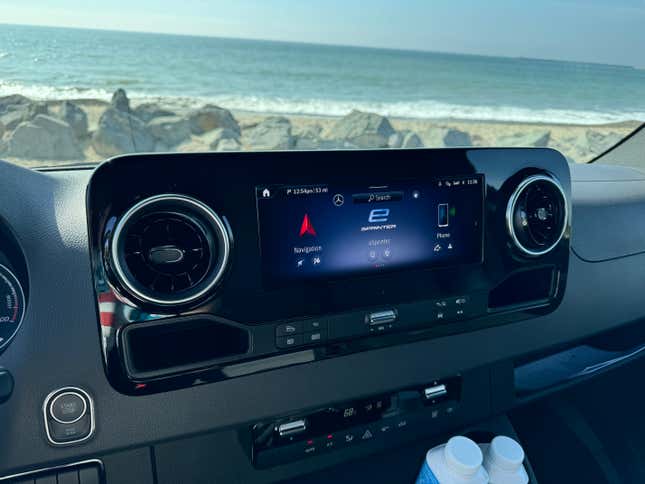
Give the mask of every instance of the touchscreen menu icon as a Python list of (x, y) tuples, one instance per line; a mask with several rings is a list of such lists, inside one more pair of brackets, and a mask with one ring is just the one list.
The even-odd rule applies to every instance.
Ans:
[(312, 223), (308, 214), (305, 214), (302, 221), (299, 233), (299, 236), (302, 237), (306, 235), (315, 236), (313, 237), (317, 236), (317, 234)]

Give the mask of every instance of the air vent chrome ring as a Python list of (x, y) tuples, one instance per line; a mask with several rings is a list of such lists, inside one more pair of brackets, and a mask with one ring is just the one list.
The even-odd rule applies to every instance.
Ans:
[[(545, 255), (555, 248), (565, 235), (568, 226), (569, 214), (567, 197), (561, 184), (555, 178), (545, 175), (533, 175), (523, 180), (517, 187), (511, 196), (507, 205), (506, 214), (506, 224), (509, 235), (514, 245), (524, 254), (533, 257)], [(556, 223), (561, 226), (556, 229), (554, 237), (539, 244), (533, 239), (534, 244), (530, 246), (526, 234), (521, 233), (516, 226), (518, 204), (529, 188), (536, 184), (544, 184), (557, 196), (561, 198), (555, 202), (550, 214), (541, 208), (536, 216), (542, 220), (549, 216), (557, 218)], [(519, 226), (531, 228), (524, 212), (523, 224)]]
[[(109, 262), (118, 281), (129, 294), (142, 302), (164, 307), (188, 305), (204, 298), (213, 291), (223, 278), (227, 268), (231, 252), (231, 240), (227, 226), (217, 213), (205, 204), (191, 197), (178, 194), (160, 194), (141, 200), (125, 212), (115, 227), (111, 241)], [(146, 217), (153, 217), (158, 215), (174, 218), (174, 223), (182, 224), (195, 231), (200, 241), (207, 246), (202, 248), (208, 251), (208, 259), (203, 276), (185, 291), (179, 291), (174, 297), (170, 292), (163, 294), (141, 284), (130, 270), (124, 252), (129, 230)], [(149, 257), (157, 264), (180, 262), (179, 249), (173, 246), (161, 246), (149, 249)]]

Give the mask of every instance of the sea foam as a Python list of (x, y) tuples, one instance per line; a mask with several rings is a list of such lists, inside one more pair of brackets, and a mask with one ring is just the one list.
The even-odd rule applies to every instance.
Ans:
[[(211, 103), (233, 110), (272, 114), (326, 116), (343, 116), (355, 109), (392, 117), (437, 120), (457, 120), (503, 122), (581, 124), (589, 125), (620, 122), (628, 120), (645, 121), (645, 111), (602, 111), (559, 109), (534, 109), (518, 106), (478, 106), (463, 104), (452, 104), (428, 99), (410, 102), (346, 101), (342, 100), (311, 98), (307, 99), (291, 99), (283, 97), (230, 95), (190, 97), (186, 96), (159, 95), (130, 89), (127, 94), (135, 103), (148, 102), (155, 102), (182, 109), (187, 109)], [(26, 85), (0, 80), (0, 95), (20, 94), (36, 100), (93, 99), (107, 101), (111, 98), (112, 92), (102, 89), (67, 86), (58, 87), (41, 85)]]

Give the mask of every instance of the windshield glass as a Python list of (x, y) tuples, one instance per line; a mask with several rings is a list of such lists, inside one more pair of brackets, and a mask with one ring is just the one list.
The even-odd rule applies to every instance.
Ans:
[(645, 121), (645, 7), (641, 1), (543, 2), (531, 5), (499, 0), (487, 4), (463, 0), (451, 2), (365, 2), (326, 0), (296, 4), (280, 0), (228, 2), (112, 1), (97, 9), (75, 0), (22, 2), (3, 1), (3, 21), (12, 23), (0, 25), (0, 158), (29, 167), (100, 161), (119, 154), (135, 152), (446, 147), (463, 146), (532, 146), (557, 148), (572, 162), (585, 163), (616, 144)]

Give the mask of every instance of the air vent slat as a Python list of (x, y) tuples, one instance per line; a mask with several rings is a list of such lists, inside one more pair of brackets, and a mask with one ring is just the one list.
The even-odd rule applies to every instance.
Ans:
[(191, 303), (205, 297), (217, 285), (224, 273), (230, 250), (230, 242), (227, 230), (221, 219), (209, 207), (194, 199), (180, 195), (159, 195), (138, 203), (124, 215), (117, 225), (112, 243), (111, 259), (118, 280), (131, 295), (144, 302), (166, 306)]
[(533, 256), (543, 255), (554, 249), (565, 233), (568, 221), (568, 209), (566, 196), (560, 184), (553, 178), (543, 175), (537, 175), (525, 179), (517, 188), (509, 200), (506, 215), (507, 228), (513, 242), (518, 249), (526, 255)]

